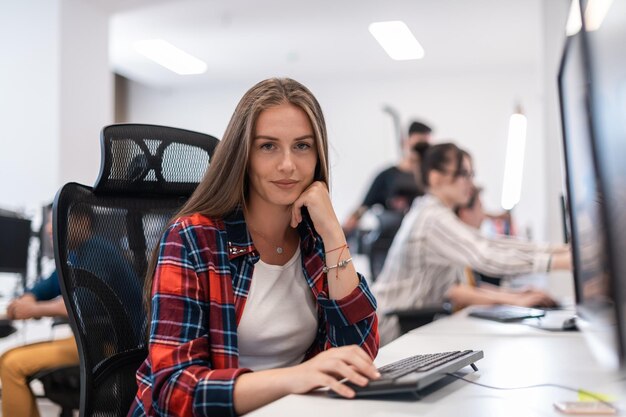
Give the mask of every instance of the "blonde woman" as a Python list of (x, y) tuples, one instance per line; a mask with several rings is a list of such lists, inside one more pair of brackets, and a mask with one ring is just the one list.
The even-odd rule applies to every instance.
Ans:
[(343, 378), (362, 386), (379, 375), (371, 362), (378, 352), (378, 338), (374, 299), (362, 276), (355, 271), (344, 235), (329, 198), (327, 144), (325, 122), (318, 102), (307, 88), (292, 79), (268, 79), (252, 87), (239, 102), (204, 179), (165, 232), (149, 268), (147, 277), (151, 295), (151, 327), (148, 358), (137, 373), (139, 390), (128, 416), (228, 415), (243, 414), (291, 393), (304, 393), (326, 385), (342, 396), (353, 397), (355, 392), (340, 382)]

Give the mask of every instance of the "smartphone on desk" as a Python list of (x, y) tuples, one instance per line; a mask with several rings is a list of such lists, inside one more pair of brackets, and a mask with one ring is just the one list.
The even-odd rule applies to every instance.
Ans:
[(557, 410), (565, 414), (578, 415), (613, 415), (617, 413), (617, 409), (608, 404), (597, 401), (575, 401), (573, 402), (555, 402), (554, 405)]

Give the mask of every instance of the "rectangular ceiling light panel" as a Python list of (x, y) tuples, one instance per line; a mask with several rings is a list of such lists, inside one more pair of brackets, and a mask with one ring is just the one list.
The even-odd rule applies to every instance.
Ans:
[(176, 47), (169, 42), (159, 39), (145, 40), (139, 41), (134, 44), (135, 49), (142, 55), (164, 67), (180, 75), (185, 75), (200, 74), (206, 72), (207, 68), (207, 64), (201, 60)]
[(369, 25), (369, 31), (392, 59), (397, 60), (414, 60), (423, 58), (425, 53), (423, 48), (405, 23), (401, 21), (389, 21), (385, 22), (376, 22)]

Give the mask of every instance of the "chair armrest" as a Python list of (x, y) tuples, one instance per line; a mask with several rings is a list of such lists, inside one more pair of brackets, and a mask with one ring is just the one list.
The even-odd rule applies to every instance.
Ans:
[(429, 307), (413, 309), (403, 309), (389, 311), (384, 315), (389, 316), (398, 316), (399, 318), (410, 317), (417, 317), (433, 315), (438, 314), (447, 315), (451, 314), (450, 309), (443, 306), (437, 306), (433, 307)]
[[(35, 380), (40, 381), (43, 387), (44, 392), (43, 397), (47, 398), (61, 407), (63, 411), (74, 410), (78, 410), (80, 405), (80, 369), (78, 364), (75, 365), (61, 366), (42, 370), (26, 379), (29, 384)], [(68, 415), (63, 413), (60, 415)]]
[(392, 316), (397, 316), (401, 332), (403, 334), (418, 327), (420, 327), (431, 322), (442, 315), (447, 315), (451, 314), (451, 309), (448, 303), (437, 306), (432, 306), (414, 309), (393, 310), (386, 313), (385, 315), (389, 317)]
[(68, 317), (64, 316), (54, 316), (52, 322), (51, 327), (55, 327), (61, 325), (69, 324), (69, 320)]
[(71, 380), (76, 378), (76, 381), (79, 381), (80, 377), (79, 364), (73, 365), (67, 365), (44, 369), (32, 375), (27, 378), (29, 382), (37, 379), (42, 381), (49, 378), (58, 379), (69, 379)]

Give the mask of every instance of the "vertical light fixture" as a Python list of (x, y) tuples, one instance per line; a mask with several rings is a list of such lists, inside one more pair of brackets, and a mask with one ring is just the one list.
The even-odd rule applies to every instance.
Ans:
[(580, 0), (572, 0), (570, 6), (568, 17), (566, 25), (566, 36), (573, 36), (581, 30), (582, 26), (582, 22), (580, 4)]
[(593, 31), (598, 30), (601, 26), (614, 0), (589, 0), (586, 8), (584, 17), (585, 21), (585, 27), (586, 31)]
[[(588, 0), (584, 13), (585, 31), (594, 31), (600, 28), (614, 0)], [(572, 0), (571, 3), (566, 28), (566, 36), (573, 36), (581, 30), (582, 26), (581, 9), (580, 0)]]
[(508, 138), (505, 161), (505, 167), (501, 203), (503, 209), (510, 210), (519, 202), (521, 194), (521, 189), (523, 177), (523, 171), (527, 124), (527, 120), (522, 111), (521, 106), (518, 105), (515, 113), (511, 115), (509, 122)]

